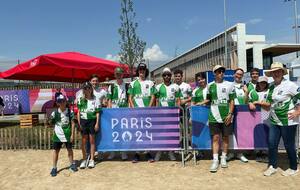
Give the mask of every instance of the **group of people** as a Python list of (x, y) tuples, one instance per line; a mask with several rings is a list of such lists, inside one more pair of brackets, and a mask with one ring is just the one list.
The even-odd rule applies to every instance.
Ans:
[[(227, 161), (235, 156), (243, 162), (248, 162), (248, 160), (242, 151), (228, 153), (229, 139), (233, 132), (233, 128), (232, 123), (234, 115), (234, 105), (248, 104), (250, 110), (256, 110), (257, 105), (270, 112), (271, 125), (268, 131), (268, 143), (269, 149), (268, 153), (269, 167), (264, 173), (265, 176), (269, 176), (277, 172), (277, 156), (279, 140), (282, 135), (287, 152), (290, 163), (289, 169), (281, 173), (286, 176), (296, 175), (298, 171), (297, 166), (297, 158), (295, 146), (295, 136), (297, 124), (295, 120), (300, 114), (300, 108), (297, 104), (297, 99), (300, 99), (300, 89), (293, 83), (283, 77), (287, 72), (281, 63), (274, 63), (271, 65), (271, 69), (266, 71), (266, 75), (273, 78), (275, 82), (268, 84), (268, 78), (259, 75), (259, 70), (255, 68), (250, 71), (251, 81), (247, 84), (243, 83), (244, 70), (240, 68), (236, 69), (234, 75), (234, 82), (229, 82), (224, 80), (225, 67), (217, 65), (212, 69), (215, 76), (214, 82), (207, 84), (206, 73), (198, 73), (195, 78), (197, 86), (193, 91), (189, 84), (183, 82), (183, 72), (180, 70), (176, 70), (172, 73), (169, 68), (164, 68), (162, 72), (163, 83), (155, 85), (153, 81), (147, 79), (149, 72), (148, 68), (144, 63), (140, 63), (136, 70), (136, 74), (137, 78), (128, 85), (123, 80), (123, 76), (124, 72), (122, 68), (115, 68), (115, 74), (116, 82), (106, 90), (99, 88), (99, 78), (94, 74), (90, 80), (83, 85), (82, 92), (77, 96), (76, 100), (78, 108), (78, 113), (76, 117), (71, 110), (66, 107), (66, 97), (60, 94), (56, 99), (58, 109), (51, 114), (51, 123), (55, 125), (53, 141), (54, 150), (52, 176), (56, 176), (57, 172), (57, 162), (58, 154), (62, 144), (65, 143), (67, 148), (70, 162), (70, 170), (77, 171), (76, 165), (73, 160), (72, 143), (74, 135), (74, 128), (77, 120), (78, 125), (82, 135), (82, 150), (83, 160), (80, 165), (80, 168), (91, 168), (95, 167), (95, 134), (99, 129), (99, 123), (101, 106), (104, 99), (107, 98), (107, 108), (116, 108), (127, 107), (131, 108), (140, 107), (151, 107), (155, 106), (166, 107), (173, 107), (178, 106), (185, 107), (190, 105), (195, 106), (210, 105), (209, 120), (210, 133), (212, 137), (212, 164), (210, 168), (210, 172), (217, 172), (219, 165), (223, 168), (228, 168)], [(158, 152), (154, 155), (150, 152), (146, 152), (146, 159), (150, 162), (159, 161), (163, 152)], [(131, 162), (136, 163), (140, 161), (140, 153), (136, 151)], [(166, 152), (170, 160), (177, 160), (173, 151)], [(90, 149), (90, 159), (88, 164), (86, 160), (86, 146)], [(122, 160), (128, 160), (127, 152), (121, 152), (121, 156)], [(113, 152), (109, 154), (108, 159), (114, 159), (115, 153)], [(220, 141), (222, 142), (222, 151), (219, 162)], [(90, 146), (85, 145), (89, 142)], [(171, 79), (174, 74), (174, 80)]]

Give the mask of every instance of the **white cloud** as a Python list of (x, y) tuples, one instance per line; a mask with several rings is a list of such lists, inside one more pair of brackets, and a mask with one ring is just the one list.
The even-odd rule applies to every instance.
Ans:
[(145, 52), (144, 53), (144, 57), (147, 61), (147, 59), (151, 62), (165, 61), (170, 58), (167, 56), (169, 55), (164, 54), (161, 50), (159, 46), (156, 44), (154, 44), (151, 48), (147, 48)]
[[(149, 60), (149, 64), (150, 70), (151, 70), (157, 67), (161, 64), (168, 60), (170, 57), (167, 55), (160, 49), (159, 45), (155, 44), (152, 47), (148, 48), (144, 51), (144, 59), (146, 60), (146, 64)], [(106, 59), (114, 61), (119, 61), (120, 59), (119, 55), (106, 54)]]
[(151, 22), (152, 20), (153, 19), (149, 17), (145, 20), (148, 22)]
[(120, 61), (120, 59), (119, 55), (117, 55), (107, 54), (106, 57), (106, 59), (114, 61)]
[(259, 18), (252, 18), (254, 19), (250, 19), (248, 22), (249, 24), (253, 24), (254, 25), (259, 23), (263, 21), (263, 19)]
[(160, 49), (159, 45), (155, 44), (150, 48), (147, 48), (144, 53), (144, 59), (146, 60), (146, 64), (149, 60), (149, 69), (152, 70), (157, 67), (166, 62), (166, 61), (171, 58)]

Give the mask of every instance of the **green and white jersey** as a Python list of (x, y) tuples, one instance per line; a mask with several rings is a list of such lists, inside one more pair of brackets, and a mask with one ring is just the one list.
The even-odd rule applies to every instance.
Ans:
[(192, 96), (192, 89), (190, 85), (184, 82), (183, 82), (179, 85), (180, 91), (180, 98), (183, 99), (187, 99)]
[(249, 93), (251, 90), (255, 90), (256, 88), (256, 84), (255, 84), (250, 81), (247, 85), (248, 91)]
[(243, 90), (244, 86), (244, 85), (240, 83), (235, 83), (234, 81), (234, 89), (235, 95), (234, 104), (237, 105), (242, 105), (246, 104), (245, 98), (246, 100), (244, 89)]
[(89, 100), (84, 98), (80, 98), (77, 104), (78, 108), (80, 111), (80, 118), (83, 119), (89, 120), (90, 119), (96, 119), (96, 113), (100, 112), (101, 108), (101, 105), (99, 99), (94, 96), (93, 99)]
[(126, 87), (124, 82), (123, 81), (121, 85), (117, 84), (119, 83), (114, 83), (114, 84), (109, 86), (108, 91), (107, 98), (112, 101), (112, 108), (128, 107), (128, 102), (126, 92)]
[(292, 113), (294, 110), (295, 105), (296, 101), (299, 101), (300, 97), (300, 88), (294, 83), (285, 79), (283, 79), (281, 83), (278, 85), (271, 84), (268, 95), (267, 100), (267, 102), (271, 103), (270, 115), (271, 123), (274, 125), (284, 126), (295, 125), (299, 123), (295, 120), (289, 120), (288, 117), (288, 113)]
[(155, 95), (155, 87), (153, 82), (149, 80), (141, 81), (138, 79), (137, 79), (130, 83), (128, 91), (128, 94), (132, 96), (134, 107), (149, 107), (152, 95)]
[[(94, 89), (93, 88), (93, 93), (99, 100), (101, 104), (103, 100), (103, 99), (107, 97), (107, 92), (106, 90), (99, 87)], [(79, 99), (83, 97), (83, 91), (81, 88), (76, 94), (76, 99), (78, 103)]]
[(235, 96), (233, 83), (226, 81), (221, 82), (223, 83), (216, 83), (215, 81), (208, 84), (207, 99), (210, 100), (211, 106), (210, 105), (209, 119), (209, 123), (224, 123), (225, 119), (227, 116), (230, 110), (229, 106), (230, 100), (234, 100)]
[(99, 88), (95, 88), (93, 91), (95, 97), (99, 99), (100, 103), (102, 103), (103, 99), (107, 97), (107, 91), (105, 89), (98, 87)]
[(172, 83), (168, 86), (163, 83), (162, 83), (156, 86), (156, 97), (158, 98), (159, 102), (159, 106), (166, 107), (173, 107), (177, 106), (176, 103), (177, 98), (181, 97), (180, 96), (180, 90), (178, 85), (174, 83)]
[(201, 102), (207, 99), (207, 87), (204, 88), (198, 87), (194, 89), (192, 93), (192, 102), (197, 103)]
[(54, 133), (52, 138), (53, 142), (70, 142), (71, 132), (71, 125), (70, 121), (74, 118), (74, 116), (73, 112), (69, 111), (67, 107), (66, 110), (62, 112), (60, 108), (58, 108), (58, 109), (52, 112), (50, 117), (50, 121), (53, 125), (54, 123)]
[(258, 92), (254, 89), (250, 91), (248, 96), (249, 98), (249, 102), (253, 102), (252, 103), (255, 101), (264, 101), (266, 102), (267, 100), (267, 96), (269, 92), (269, 90), (264, 91), (260, 92)]

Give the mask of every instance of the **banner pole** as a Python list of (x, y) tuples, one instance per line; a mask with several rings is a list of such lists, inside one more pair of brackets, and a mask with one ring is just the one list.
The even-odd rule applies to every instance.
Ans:
[(180, 112), (181, 110), (183, 114), (182, 115), (183, 119), (182, 117), (182, 135), (181, 139), (182, 137), (182, 142), (183, 148), (181, 150), (181, 157), (182, 167), (185, 167), (185, 162), (184, 157), (186, 149), (185, 136), (185, 119), (184, 121), (185, 117), (185, 109), (183, 107), (179, 106)]
[(297, 163), (299, 164), (300, 163), (299, 154), (299, 142), (300, 144), (299, 139), (299, 135), (300, 135), (299, 131), (299, 127), (300, 125), (298, 125), (296, 131), (297, 129), (297, 138), (296, 136), (297, 140), (296, 152), (297, 156)]

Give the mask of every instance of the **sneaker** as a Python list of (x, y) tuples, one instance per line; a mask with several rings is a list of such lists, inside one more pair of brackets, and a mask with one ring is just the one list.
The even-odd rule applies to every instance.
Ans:
[(82, 169), (86, 168), (87, 161), (85, 160), (83, 160), (80, 165), (80, 169)]
[(235, 156), (234, 157), (234, 153), (228, 153), (227, 155), (227, 159), (226, 157), (227, 161), (228, 161), (232, 160)]
[(199, 160), (204, 158), (204, 153), (200, 151), (199, 150), (197, 155), (196, 153), (196, 159)]
[(75, 163), (73, 163), (72, 165), (71, 163), (69, 170), (73, 172), (77, 172), (78, 171), (77, 167)]
[(139, 154), (136, 153), (134, 156), (133, 161), (132, 159), (132, 163), (136, 163), (139, 162), (140, 158)]
[(148, 152), (146, 155), (146, 160), (147, 158), (148, 162), (152, 163), (155, 162), (155, 161), (152, 155)]
[(94, 168), (95, 166), (94, 160), (90, 160), (88, 166), (88, 168)]
[(52, 169), (50, 173), (51, 176), (54, 177), (57, 175), (57, 168), (52, 168)]
[(174, 152), (170, 151), (169, 150), (168, 155), (170, 160), (172, 161), (176, 161), (176, 156), (175, 158)]
[(268, 163), (269, 159), (268, 161), (268, 157), (263, 155), (264, 156), (257, 157), (256, 160), (257, 162)]
[(112, 160), (115, 156), (115, 152), (111, 152), (107, 158), (108, 160)]
[(228, 167), (227, 160), (227, 156), (221, 156), (221, 161), (220, 161), (222, 169), (223, 168), (227, 168)]
[(241, 153), (240, 152), (237, 156), (238, 160), (239, 158), (241, 162), (246, 163), (248, 162), (248, 159)]
[(127, 156), (126, 152), (121, 152), (121, 157), (122, 161), (124, 161), (128, 160), (128, 156)]
[(212, 164), (210, 168), (210, 172), (214, 173), (217, 172), (219, 164), (219, 160), (214, 160), (213, 159)]
[(155, 157), (155, 161), (159, 161), (161, 157), (162, 153), (162, 151), (161, 153), (160, 151), (156, 153)]
[(281, 173), (283, 176), (294, 176), (298, 174), (299, 170), (298, 169), (296, 170), (290, 169), (290, 168), (286, 170)]
[(277, 169), (273, 168), (272, 164), (270, 167), (269, 165), (269, 167), (266, 171), (265, 170), (263, 174), (265, 175), (263, 176), (270, 176), (276, 173), (277, 171)]

